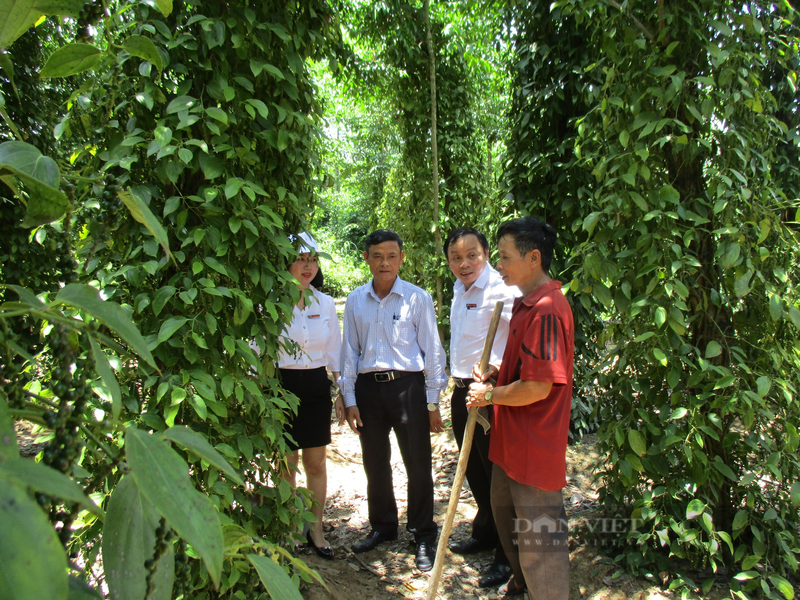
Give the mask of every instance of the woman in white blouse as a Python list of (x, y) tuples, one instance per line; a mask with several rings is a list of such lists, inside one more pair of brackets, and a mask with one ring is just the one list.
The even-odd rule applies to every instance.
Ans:
[[(322, 522), (327, 489), (326, 448), (331, 441), (331, 383), (325, 368), (332, 370), (334, 380), (338, 379), (340, 366), (341, 334), (333, 298), (316, 289), (312, 283), (322, 279), (317, 256), (318, 246), (308, 233), (300, 233), (302, 243), (298, 259), (289, 266), (289, 272), (298, 282), (303, 293), (293, 310), (292, 321), (283, 332), (284, 346), (279, 358), (282, 386), (296, 395), (300, 401), (297, 414), (287, 425), (286, 430), (296, 442), (289, 444), (293, 451), (287, 458), (297, 468), (301, 456), (308, 487), (317, 501), (311, 509), (317, 520), (307, 532), (307, 541), (320, 557), (333, 559), (333, 551), (324, 537)], [(342, 425), (344, 421), (344, 404), (340, 393), (335, 401), (336, 415)], [(286, 474), (287, 480), (295, 487), (296, 468)]]

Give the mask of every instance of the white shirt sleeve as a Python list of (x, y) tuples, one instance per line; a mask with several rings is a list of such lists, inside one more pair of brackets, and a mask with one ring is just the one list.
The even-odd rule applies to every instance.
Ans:
[[(508, 294), (502, 294), (501, 297), (494, 298), (494, 302), (502, 300), (504, 304), (501, 317), (493, 344), (489, 363), (499, 367), (501, 363), (508, 337), (513, 306), (515, 296)], [(508, 291), (512, 288), (506, 288)]]
[(338, 372), (340, 369), (342, 338), (334, 301), (328, 297), (328, 324), (329, 330), (327, 347), (326, 345), (327, 366), (329, 370)]
[(358, 364), (361, 353), (354, 310), (354, 305), (356, 301), (356, 292), (352, 292), (347, 298), (344, 315), (343, 342), (342, 346), (339, 384), (343, 395), (345, 407), (356, 406), (355, 389), (355, 384), (358, 374)]
[(417, 339), (424, 361), (424, 372), (427, 402), (429, 403), (438, 404), (441, 391), (446, 388), (448, 380), (445, 370), (446, 359), (439, 335), (433, 302), (428, 293), (421, 294), (419, 326), (417, 332)]

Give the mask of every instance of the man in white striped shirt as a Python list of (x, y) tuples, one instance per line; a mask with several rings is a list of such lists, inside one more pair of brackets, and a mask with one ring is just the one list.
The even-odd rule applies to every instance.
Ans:
[(389, 434), (394, 429), (408, 477), (408, 530), (414, 535), (417, 546), (415, 566), (422, 571), (429, 571), (434, 563), (437, 527), (433, 519), (433, 488), (430, 433), (444, 430), (438, 404), (441, 391), (446, 387), (445, 354), (439, 338), (432, 299), (427, 292), (399, 278), (398, 273), (403, 260), (402, 239), (394, 231), (383, 229), (372, 233), (366, 238), (364, 257), (374, 278), (371, 282), (354, 290), (348, 297), (345, 308), (340, 387), (343, 393), (347, 420), (354, 432), (360, 436), (364, 466), (368, 482), (367, 494), (371, 533), (353, 546), (353, 552), (367, 552), (383, 542), (397, 538), (398, 514), (393, 488), (390, 460), (391, 452)]

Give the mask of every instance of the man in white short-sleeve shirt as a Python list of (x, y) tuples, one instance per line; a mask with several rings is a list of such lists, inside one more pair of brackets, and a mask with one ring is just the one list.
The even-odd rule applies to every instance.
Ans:
[[(465, 399), (469, 386), (473, 381), (472, 371), (480, 359), (496, 301), (504, 302), (503, 314), (495, 337), (489, 363), (499, 367), (506, 343), (514, 298), (521, 295), (517, 288), (505, 285), (497, 271), (488, 264), (489, 246), (486, 237), (474, 228), (462, 227), (451, 232), (444, 245), (445, 256), (456, 279), (451, 310), (450, 369), (455, 385), (451, 401), (451, 415), (454, 433), (460, 450), (462, 444), (468, 414)], [(472, 534), (467, 540), (450, 542), (451, 551), (461, 554), (471, 554), (491, 549), (495, 551), (494, 560), (485, 576), (479, 579), (479, 587), (493, 587), (502, 584), (510, 577), (511, 569), (498, 537), (492, 512), (490, 494), (492, 465), (488, 458), (490, 436), (478, 425), (475, 431), (466, 473), (467, 478), (478, 508), (472, 523)]]

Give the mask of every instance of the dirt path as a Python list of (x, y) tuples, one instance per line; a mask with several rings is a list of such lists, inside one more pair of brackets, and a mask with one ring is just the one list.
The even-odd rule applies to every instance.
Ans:
[[(361, 462), (361, 451), (358, 439), (348, 428), (333, 425), (333, 440), (328, 453), (329, 496), (325, 512), (326, 537), (336, 552), (335, 560), (327, 561), (310, 554), (304, 556), (310, 566), (318, 571), (330, 588), (330, 594), (319, 585), (309, 585), (302, 591), (306, 600), (353, 599), (425, 598), (429, 575), (414, 569), (413, 537), (405, 530), (406, 479), (396, 441), (392, 438), (392, 466), (395, 492), (400, 510), (400, 535), (397, 541), (383, 544), (374, 550), (363, 554), (353, 554), (350, 549), (355, 542), (369, 532), (366, 495), (366, 480)], [(675, 597), (644, 580), (632, 578), (595, 547), (570, 536), (571, 557), (570, 600), (655, 600)], [(571, 532), (575, 531), (581, 521), (591, 516), (597, 495), (592, 483), (592, 461), (597, 457), (592, 439), (568, 448), (568, 486), (564, 490)], [(477, 555), (464, 557), (448, 553), (441, 579), (438, 598), (457, 599), (494, 599), (499, 597), (497, 588), (480, 590), (475, 583), (491, 562), (494, 553), (485, 552)], [(452, 430), (432, 436), (435, 482), (435, 518), (441, 526), (446, 511), (458, 456)], [(452, 533), (456, 539), (468, 538), (475, 507), (466, 481)], [(446, 420), (449, 415), (448, 395), (443, 399), (442, 410)]]

